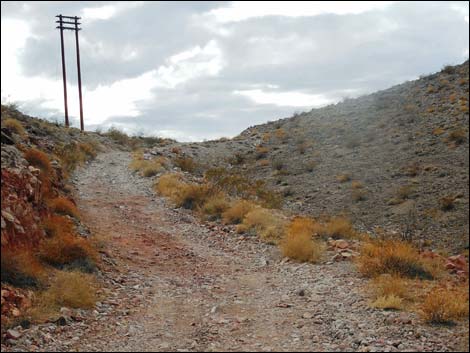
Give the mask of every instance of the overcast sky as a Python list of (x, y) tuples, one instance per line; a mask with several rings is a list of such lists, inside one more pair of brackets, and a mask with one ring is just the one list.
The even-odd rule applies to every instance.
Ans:
[[(445, 64), (460, 64), (469, 56), (469, 2), (382, 2), (368, 1), (346, 2), (144, 2), (69, 1), (39, 2), (2, 1), (1, 6), (1, 88), (2, 102), (15, 102), (28, 114), (63, 121), (63, 97), (59, 31), (55, 29), (54, 16), (58, 14), (83, 17), (80, 41), (85, 123), (87, 129), (118, 127), (128, 132), (169, 137), (184, 141), (234, 136), (249, 126), (289, 116), (296, 111), (304, 111), (388, 87), (441, 69)], [(78, 94), (73, 32), (66, 32), (66, 47), (69, 102), (69, 112), (76, 126), (78, 113)]]

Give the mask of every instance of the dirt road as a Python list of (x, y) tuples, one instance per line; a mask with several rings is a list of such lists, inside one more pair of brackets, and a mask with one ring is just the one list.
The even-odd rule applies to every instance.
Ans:
[(380, 311), (368, 308), (363, 281), (355, 272), (351, 262), (330, 262), (320, 265), (291, 263), (282, 259), (276, 248), (262, 243), (256, 239), (242, 237), (221, 226), (204, 226), (188, 212), (174, 209), (151, 191), (151, 180), (134, 175), (127, 168), (131, 155), (123, 152), (111, 152), (99, 155), (96, 160), (77, 174), (75, 181), (82, 218), (97, 239), (103, 242), (102, 280), (105, 284), (103, 298), (94, 311), (79, 321), (65, 326), (47, 325), (40, 329), (44, 338), (38, 349), (56, 351), (325, 351), (397, 351), (409, 350), (442, 351), (451, 350), (457, 342), (455, 329), (420, 325), (413, 314)]

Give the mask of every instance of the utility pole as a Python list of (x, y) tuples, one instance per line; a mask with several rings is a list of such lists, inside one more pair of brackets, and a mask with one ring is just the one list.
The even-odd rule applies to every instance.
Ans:
[(58, 21), (55, 22), (59, 24), (56, 28), (60, 29), (61, 46), (62, 66), (63, 77), (64, 97), (65, 123), (66, 127), (70, 126), (69, 125), (68, 110), (67, 93), (66, 78), (65, 55), (64, 47), (63, 30), (70, 30), (75, 31), (76, 51), (77, 63), (78, 83), (79, 97), (80, 119), (80, 127), (81, 131), (84, 131), (83, 106), (82, 98), (81, 79), (80, 57), (79, 50), (79, 46), (78, 31), (82, 29), (78, 27), (81, 23), (77, 21), (81, 18), (76, 16), (71, 16), (57, 15)]

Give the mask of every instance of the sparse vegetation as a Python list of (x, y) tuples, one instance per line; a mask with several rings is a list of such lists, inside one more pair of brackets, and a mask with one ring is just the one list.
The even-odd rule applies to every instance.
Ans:
[(315, 238), (316, 223), (311, 219), (303, 217), (297, 217), (290, 224), (283, 239), (280, 243), (280, 247), (283, 255), (284, 256), (303, 262), (310, 262), (315, 263), (320, 260), (325, 250), (325, 246), (319, 239)]
[(11, 118), (6, 119), (2, 121), (2, 126), (3, 126), (23, 138), (27, 137), (27, 133), (23, 126), (21, 122), (15, 119)]
[(335, 238), (351, 238), (356, 237), (357, 233), (354, 229), (351, 223), (347, 218), (343, 217), (333, 217), (327, 222), (325, 224), (323, 228), (323, 234), (330, 237)]
[(439, 202), (441, 210), (445, 211), (449, 211), (454, 209), (455, 207), (455, 203), (456, 197), (454, 196), (445, 196), (440, 199)]
[(350, 174), (340, 174), (342, 175), (338, 175), (336, 178), (338, 182), (343, 183), (347, 182), (351, 180), (351, 178)]
[(371, 305), (375, 308), (385, 310), (401, 310), (403, 307), (403, 299), (399, 297), (392, 294), (392, 295), (381, 296), (376, 299)]
[(179, 167), (182, 171), (186, 171), (187, 172), (192, 173), (196, 170), (197, 166), (197, 165), (192, 158), (188, 157), (179, 157), (174, 160), (175, 165)]
[(417, 250), (411, 244), (397, 240), (372, 240), (363, 244), (360, 255), (357, 260), (358, 270), (364, 275), (368, 277), (375, 277), (382, 274), (387, 274), (410, 278), (433, 279), (438, 275), (438, 267), (427, 259), (423, 259)]
[(2, 247), (1, 252), (1, 282), (10, 284), (19, 287), (38, 287), (42, 282), (45, 276), (43, 267), (36, 258), (32, 249), (24, 246), (22, 247), (13, 248), (7, 247)]
[(252, 231), (261, 237), (260, 238), (269, 243), (276, 244), (282, 239), (284, 233), (285, 223), (284, 217), (281, 214), (274, 211), (259, 207), (257, 207), (246, 214), (242, 222), (237, 229), (239, 231)]
[(56, 310), (61, 307), (78, 308), (93, 308), (97, 299), (96, 288), (97, 290), (97, 285), (94, 276), (74, 271), (70, 272), (58, 272), (56, 275), (49, 288), (40, 295), (38, 299), (38, 305), (43, 312), (45, 311)]
[(51, 174), (52, 170), (52, 168), (50, 160), (48, 156), (43, 152), (37, 149), (33, 148), (27, 150), (24, 154), (24, 158), (33, 166), (41, 170), (42, 173), (47, 176)]
[(421, 307), (421, 315), (426, 322), (434, 324), (447, 324), (460, 319), (468, 318), (469, 313), (469, 309), (468, 282), (465, 287), (449, 289), (450, 288), (435, 288), (428, 293)]
[(227, 224), (238, 224), (242, 222), (247, 213), (253, 210), (256, 206), (254, 203), (246, 200), (239, 200), (235, 202), (222, 214), (223, 222)]
[(77, 209), (74, 203), (70, 200), (64, 197), (58, 197), (48, 201), (48, 206), (55, 212), (62, 215), (66, 215), (77, 218), (79, 214)]

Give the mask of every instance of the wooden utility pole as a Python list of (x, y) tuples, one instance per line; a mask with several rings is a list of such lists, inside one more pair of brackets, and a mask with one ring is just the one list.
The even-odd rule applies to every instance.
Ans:
[(55, 22), (59, 24), (56, 28), (60, 29), (61, 46), (62, 68), (63, 76), (64, 98), (65, 122), (66, 127), (70, 126), (69, 125), (68, 109), (67, 94), (66, 73), (65, 60), (64, 41), (63, 36), (63, 30), (70, 30), (75, 31), (76, 50), (77, 64), (78, 82), (79, 98), (80, 120), (80, 127), (81, 131), (84, 131), (83, 106), (82, 96), (81, 79), (80, 57), (79, 50), (79, 46), (78, 31), (82, 29), (79, 28), (80, 22), (77, 21), (81, 18), (80, 17), (74, 16), (69, 16), (57, 15), (58, 21)]

